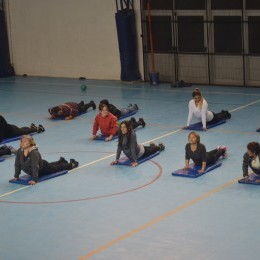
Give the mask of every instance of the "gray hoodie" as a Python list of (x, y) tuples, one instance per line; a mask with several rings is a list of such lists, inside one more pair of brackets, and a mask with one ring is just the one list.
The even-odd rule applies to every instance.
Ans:
[(19, 148), (17, 151), (15, 163), (15, 178), (19, 178), (20, 173), (21, 175), (21, 170), (32, 177), (32, 180), (37, 181), (38, 181), (39, 174), (39, 170), (42, 169), (43, 165), (43, 161), (42, 160), (41, 155), (38, 150), (37, 146), (33, 146), (30, 150), (27, 157), (24, 156), (23, 149)]

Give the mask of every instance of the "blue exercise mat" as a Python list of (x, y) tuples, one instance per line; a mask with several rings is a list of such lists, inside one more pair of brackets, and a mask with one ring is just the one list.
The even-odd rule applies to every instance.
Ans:
[(0, 162), (3, 162), (5, 159), (6, 158), (0, 157)]
[(255, 174), (251, 174), (247, 177), (245, 177), (237, 181), (239, 182), (237, 183), (246, 184), (260, 185), (260, 176), (259, 176)]
[(130, 111), (129, 113), (122, 115), (118, 118), (118, 120), (122, 120), (123, 119), (131, 116), (136, 114), (137, 110), (133, 110), (135, 111)]
[[(121, 157), (116, 165), (122, 165), (131, 166), (132, 161), (130, 160), (126, 157), (122, 157), (122, 159)], [(160, 154), (160, 151), (159, 151), (155, 152), (156, 153), (150, 155), (150, 156), (145, 157), (138, 160), (138, 164), (140, 164), (148, 160), (149, 160), (154, 157)]]
[[(32, 178), (30, 175), (24, 175), (18, 178), (20, 179), (17, 180), (9, 180), (10, 183), (12, 183), (24, 185), (29, 185), (28, 182), (33, 179)], [(58, 172), (43, 176), (38, 179), (38, 183), (39, 182), (45, 181), (62, 175), (69, 173), (67, 172), (69, 171), (66, 170)]]
[[(93, 140), (101, 141), (105, 141), (105, 138), (108, 136), (101, 135), (97, 135), (95, 139)], [(117, 134), (116, 136), (114, 136), (112, 137), (111, 141), (118, 138)]]
[(197, 171), (201, 169), (201, 166), (195, 166), (195, 167), (191, 165), (191, 168), (189, 170), (185, 170), (181, 169), (175, 171), (171, 174), (174, 176), (186, 177), (191, 178), (196, 178), (213, 170), (216, 168), (220, 167), (223, 164), (219, 162), (215, 162), (217, 163), (210, 165), (206, 167), (206, 170), (202, 173), (200, 173)]
[[(59, 117), (53, 118), (50, 117), (51, 120), (56, 120), (54, 121), (61, 120), (65, 120), (66, 117), (60, 116)], [(87, 113), (87, 110), (86, 112), (82, 112), (77, 114), (74, 118), (79, 116), (80, 116)], [(70, 120), (74, 119), (73, 118), (71, 119)]]
[[(203, 131), (203, 127), (201, 122), (200, 122), (193, 124), (189, 126), (186, 128), (184, 129), (189, 130)], [(222, 124), (226, 123), (226, 120), (221, 120), (221, 121), (213, 123), (207, 122), (206, 126), (208, 130), (209, 129), (215, 127)]]
[[(8, 138), (3, 139), (1, 143), (0, 144), (0, 145), (14, 141), (19, 140), (20, 140), (22, 136), (18, 136), (14, 137)], [(37, 134), (37, 132), (32, 133), (28, 134), (31, 136), (35, 134)]]

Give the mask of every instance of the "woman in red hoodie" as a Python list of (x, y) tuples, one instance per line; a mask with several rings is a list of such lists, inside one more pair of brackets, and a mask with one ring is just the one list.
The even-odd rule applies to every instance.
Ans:
[(99, 129), (104, 137), (105, 135), (105, 141), (109, 141), (112, 140), (113, 136), (117, 135), (118, 130), (117, 117), (110, 113), (109, 110), (108, 106), (105, 104), (100, 104), (99, 107), (99, 112), (94, 121), (92, 135), (91, 139), (93, 140), (96, 139), (96, 136)]

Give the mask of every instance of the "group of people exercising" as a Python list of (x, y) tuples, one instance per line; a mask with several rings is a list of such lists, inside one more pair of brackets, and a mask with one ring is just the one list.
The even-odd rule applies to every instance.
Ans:
[[(146, 124), (143, 118), (137, 120), (133, 117), (129, 120), (125, 120), (119, 123), (117, 119), (139, 109), (138, 106), (130, 104), (125, 108), (120, 109), (109, 103), (107, 99), (100, 100), (98, 107), (99, 111), (95, 118), (93, 126), (91, 140), (96, 139), (99, 130), (105, 137), (105, 141), (110, 141), (114, 136), (118, 136), (118, 144), (116, 158), (110, 165), (117, 164), (122, 151), (130, 160), (133, 167), (137, 166), (140, 159), (148, 156), (159, 151), (165, 150), (165, 145), (162, 143), (157, 144), (151, 143), (148, 147), (138, 143), (134, 129), (140, 126), (144, 128)], [(0, 141), (17, 136), (22, 136), (18, 151), (11, 146), (5, 146), (0, 147), (0, 156), (13, 154), (16, 154), (14, 180), (18, 180), (22, 170), (33, 178), (28, 184), (32, 185), (36, 184), (41, 176), (65, 170), (70, 170), (78, 167), (79, 163), (74, 159), (67, 160), (62, 157), (57, 161), (50, 163), (43, 159), (31, 134), (44, 132), (45, 130), (42, 125), (31, 124), (30, 127), (18, 127), (14, 125), (8, 124), (4, 117), (0, 115)], [(196, 166), (201, 166), (200, 173), (203, 173), (208, 165), (214, 164), (220, 157), (226, 157), (226, 146), (220, 146), (210, 152), (206, 152), (205, 145), (201, 144), (199, 134), (195, 132), (190, 132), (188, 136), (188, 142), (185, 148), (185, 165), (183, 169), (189, 169), (191, 159)], [(208, 105), (200, 90), (197, 87), (192, 93), (192, 99), (189, 103), (189, 111), (187, 123), (183, 128), (184, 129), (189, 127), (194, 116), (202, 122), (203, 130), (207, 132), (207, 123), (230, 119), (231, 115), (228, 111), (223, 110), (219, 113), (215, 113), (208, 110)], [(82, 101), (80, 103), (68, 102), (48, 109), (52, 119), (61, 117), (67, 121), (83, 113), (86, 113), (89, 108), (96, 109), (96, 103), (92, 100), (86, 104)], [(255, 174), (260, 176), (260, 150), (259, 143), (252, 142), (247, 145), (247, 151), (244, 155), (243, 160), (243, 176), (245, 177), (249, 175), (248, 169), (250, 168)]]

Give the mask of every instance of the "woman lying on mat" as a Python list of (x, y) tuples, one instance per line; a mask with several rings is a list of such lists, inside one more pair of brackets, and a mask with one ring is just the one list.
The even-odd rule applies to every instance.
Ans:
[[(111, 113), (110, 113), (107, 105), (105, 104), (100, 103), (99, 106), (99, 113), (95, 118), (93, 126), (92, 134), (93, 134), (91, 138), (92, 140), (96, 139), (96, 137), (98, 130), (100, 130), (102, 135), (106, 136), (105, 141), (110, 141), (116, 134), (117, 136), (118, 128), (117, 117), (116, 117)], [(137, 122), (135, 118), (131, 118), (131, 120), (130, 121), (134, 129), (138, 127), (139, 126), (145, 126), (145, 122), (141, 117)]]
[(16, 125), (8, 124), (5, 118), (1, 115), (0, 116), (0, 142), (2, 142), (4, 138), (5, 139), (15, 137), (27, 134), (35, 133), (36, 132), (40, 133), (45, 131), (44, 127), (42, 125), (38, 125), (38, 128), (35, 124), (31, 124), (31, 126), (29, 127), (17, 127)]
[(146, 146), (137, 143), (137, 140), (135, 132), (132, 127), (131, 122), (127, 121), (124, 121), (120, 123), (120, 128), (118, 132), (118, 145), (116, 157), (116, 160), (111, 163), (111, 165), (113, 165), (117, 164), (120, 157), (122, 151), (128, 158), (128, 159), (132, 161), (131, 166), (135, 167), (136, 166), (138, 165), (138, 159), (141, 159), (142, 157), (146, 157), (157, 152), (158, 151), (163, 151), (166, 147), (161, 143), (160, 142), (158, 146), (153, 143), (150, 143), (150, 146)]
[(11, 146), (9, 146), (3, 145), (5, 146), (1, 146), (0, 149), (0, 156), (11, 155), (11, 154), (15, 154), (17, 150)]
[(250, 168), (253, 172), (255, 174), (260, 176), (260, 147), (259, 143), (255, 142), (249, 142), (247, 146), (247, 152), (244, 154), (243, 159), (243, 163), (242, 167), (243, 171), (243, 176), (246, 177), (248, 176), (248, 168)]
[(207, 131), (206, 123), (216, 123), (223, 120), (229, 119), (231, 118), (231, 114), (227, 111), (223, 110), (219, 113), (215, 113), (208, 110), (208, 104), (207, 102), (202, 95), (199, 89), (197, 87), (192, 93), (193, 100), (192, 98), (189, 103), (189, 112), (187, 121), (187, 125), (183, 128), (185, 129), (188, 128), (194, 115), (196, 118), (201, 120), (203, 126), (203, 130)]
[(20, 148), (17, 150), (15, 164), (15, 171), (14, 180), (19, 179), (19, 175), (21, 174), (21, 170), (32, 177), (32, 180), (28, 182), (31, 185), (35, 185), (37, 182), (39, 177), (65, 170), (70, 170), (74, 168), (78, 167), (78, 162), (73, 159), (70, 159), (70, 162), (66, 161), (63, 157), (60, 157), (59, 161), (52, 162), (50, 163), (45, 160), (43, 160), (34, 140), (31, 136), (27, 135), (23, 135), (21, 141)]
[(115, 106), (113, 104), (109, 103), (107, 99), (104, 99), (100, 101), (100, 104), (103, 104), (107, 105), (108, 108), (110, 112), (111, 113), (118, 118), (121, 116), (123, 116), (131, 112), (138, 110), (138, 107), (135, 103), (134, 105), (130, 104), (129, 104), (127, 108), (123, 108), (119, 109)]
[(48, 109), (49, 112), (52, 118), (65, 118), (65, 120), (69, 120), (72, 119), (81, 113), (85, 113), (91, 107), (92, 107), (94, 111), (96, 109), (96, 105), (94, 101), (92, 100), (87, 104), (85, 104), (84, 101), (79, 102), (81, 103), (71, 102), (67, 102), (54, 107)]
[(197, 172), (201, 173), (205, 172), (207, 165), (211, 165), (217, 162), (218, 159), (222, 156), (222, 157), (226, 157), (226, 149), (228, 149), (224, 146), (220, 146), (213, 150), (209, 152), (206, 152), (206, 150), (205, 146), (201, 143), (200, 142), (200, 135), (195, 132), (191, 132), (190, 134), (189, 132), (188, 139), (189, 143), (186, 144), (185, 151), (185, 165), (184, 170), (188, 170), (189, 169), (189, 165), (190, 159), (194, 162), (195, 166), (201, 166), (201, 170)]

